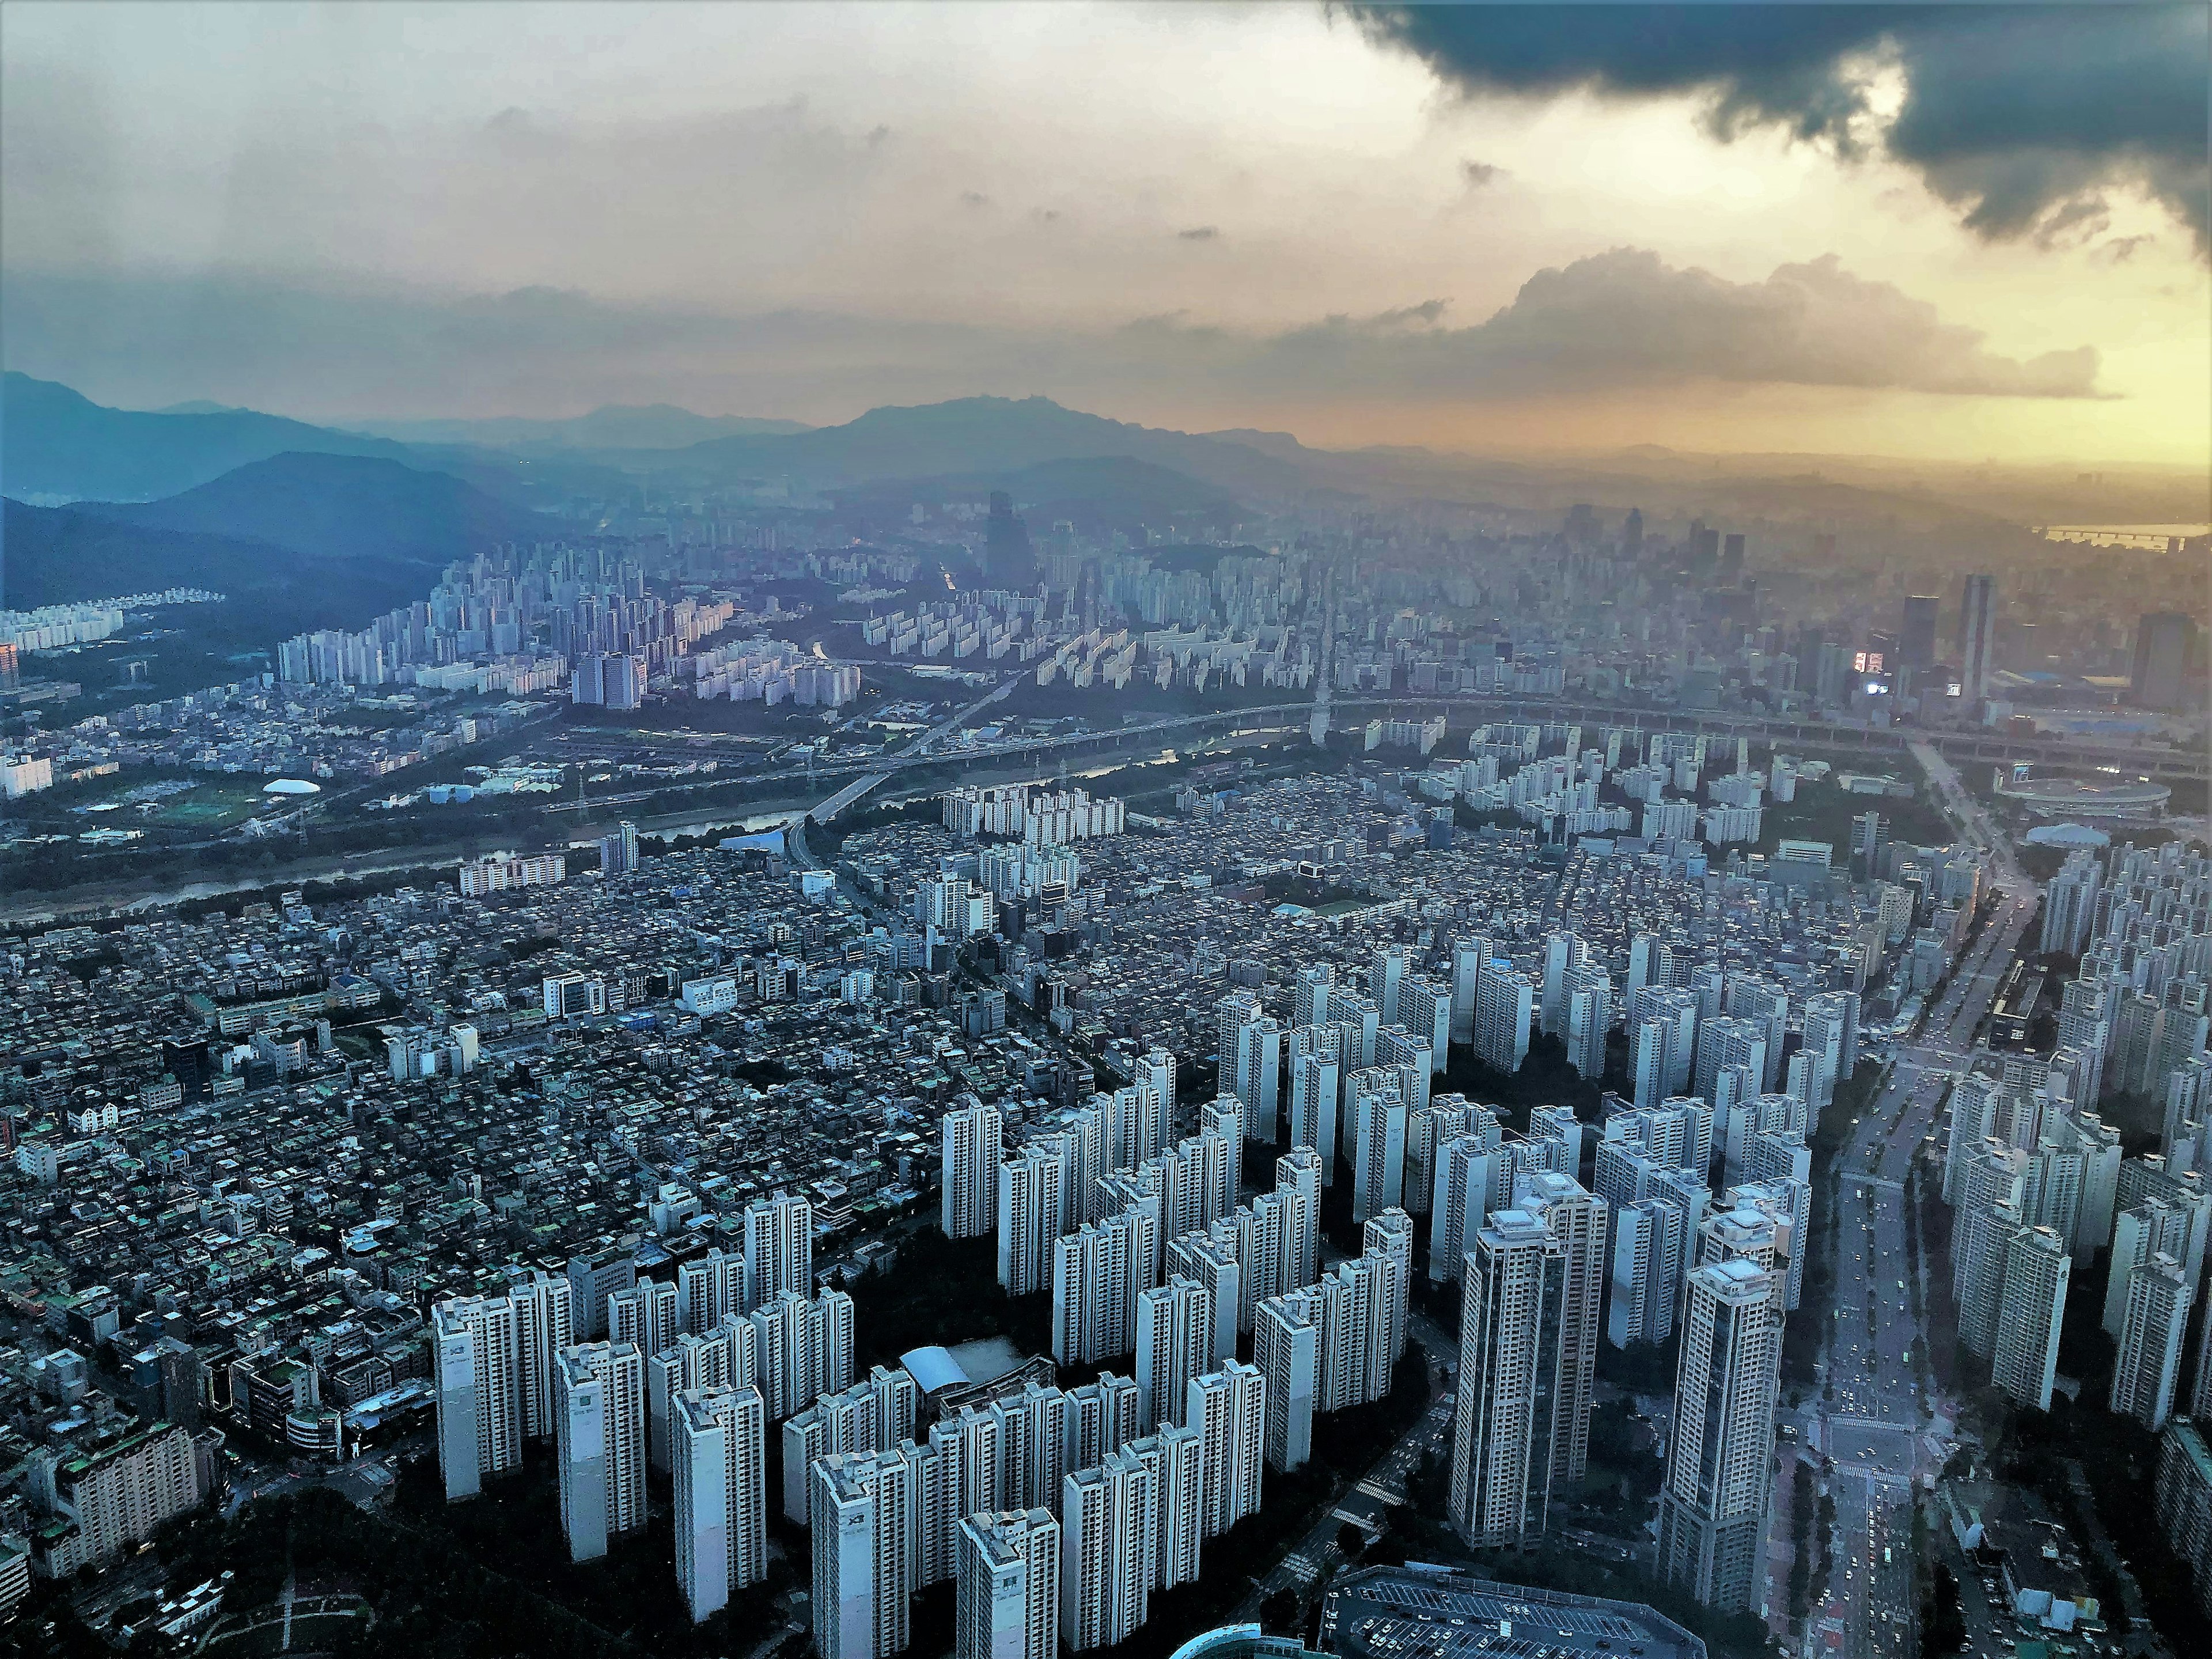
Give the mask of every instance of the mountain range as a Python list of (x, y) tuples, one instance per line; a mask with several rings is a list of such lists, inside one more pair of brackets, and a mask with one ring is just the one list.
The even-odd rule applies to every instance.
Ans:
[(559, 420), (512, 416), (487, 418), (362, 422), (355, 423), (359, 432), (412, 444), (470, 445), (524, 451), (605, 450), (619, 451), (672, 449), (725, 437), (796, 434), (811, 429), (800, 422), (757, 417), (700, 415), (675, 405), (655, 404), (646, 405), (605, 405), (577, 417)]
[(176, 495), (251, 462), (288, 452), (380, 457), (396, 463), (406, 459), (405, 448), (387, 440), (336, 431), (257, 411), (191, 407), (189, 412), (131, 411), (98, 405), (67, 386), (10, 371), (0, 379), (0, 494), (25, 502), (58, 504), (70, 501), (144, 501)]

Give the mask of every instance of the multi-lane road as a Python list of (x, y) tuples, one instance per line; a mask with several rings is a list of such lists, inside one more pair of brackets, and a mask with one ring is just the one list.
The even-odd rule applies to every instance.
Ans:
[(1820, 1615), (1841, 1624), (1842, 1651), (1856, 1659), (1905, 1659), (1915, 1650), (1911, 1488), (1916, 1477), (1941, 1459), (1929, 1432), (1948, 1413), (1929, 1392), (1924, 1314), (1929, 1264), (1915, 1261), (1906, 1242), (1907, 1182), (1916, 1158), (1933, 1136), (1951, 1080), (1962, 1070), (2038, 903), (2038, 890), (2016, 864), (2007, 844), (1940, 755), (1915, 747), (1944, 805), (1973, 842), (1991, 852), (1990, 874), (2001, 896), (1906, 1047), (1893, 1057), (1876, 1098), (1853, 1122), (1838, 1167), (1833, 1315), (1820, 1359), (1821, 1399), (1805, 1422), (1808, 1443), (1831, 1459), (1830, 1491), (1835, 1501), (1834, 1571)]

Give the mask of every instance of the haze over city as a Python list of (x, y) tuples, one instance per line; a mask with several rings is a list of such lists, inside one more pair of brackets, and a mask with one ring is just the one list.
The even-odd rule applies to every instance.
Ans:
[(2212, 12), (2198, 5), (506, 3), (6, 3), (0, 40), (0, 1650), (35, 1659), (2187, 1659), (2212, 1600)]

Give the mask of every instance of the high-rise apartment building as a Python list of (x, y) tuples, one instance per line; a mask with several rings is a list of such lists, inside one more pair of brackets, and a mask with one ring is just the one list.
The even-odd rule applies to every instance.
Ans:
[(1000, 1285), (1012, 1296), (1032, 1294), (1048, 1286), (1054, 1268), (1055, 1243), (1066, 1231), (1068, 1162), (1060, 1137), (1049, 1135), (1027, 1144), (999, 1168), (997, 1253)]
[(757, 1388), (684, 1389), (675, 1396), (672, 1413), (677, 1576), (694, 1623), (726, 1607), (732, 1591), (761, 1581), (766, 1571), (765, 1411)]
[(1605, 1071), (1607, 1040), (1613, 1021), (1613, 981), (1603, 969), (1586, 963), (1568, 969), (1564, 977), (1561, 999), (1564, 1037), (1568, 1061), (1580, 1077), (1595, 1082)]
[(1565, 1036), (1566, 975), (1587, 964), (1589, 954), (1585, 942), (1571, 932), (1556, 931), (1546, 936), (1543, 945), (1539, 1024), (1547, 1036)]
[(634, 1345), (601, 1342), (573, 1346), (560, 1354), (557, 1368), (562, 1398), (556, 1435), (561, 1514), (573, 1561), (582, 1561), (605, 1556), (611, 1536), (643, 1527), (646, 1520), (646, 1441), (643, 1358)]
[(48, 1464), (57, 1514), (76, 1523), (77, 1535), (68, 1560), (86, 1565), (108, 1563), (131, 1546), (145, 1544), (167, 1521), (196, 1506), (203, 1495), (191, 1437), (184, 1428), (158, 1421), (112, 1443)]
[(996, 1106), (976, 1105), (947, 1112), (942, 1121), (941, 1226), (948, 1237), (981, 1237), (992, 1230), (997, 1218), (997, 1182), (1001, 1155), (1002, 1118)]
[(456, 1298), (440, 1303), (433, 1309), (431, 1335), (434, 1353), (440, 1465), (447, 1501), (474, 1496), (481, 1490), (481, 1476), (520, 1467), (522, 1449), (522, 1359), (514, 1304), (507, 1297)]
[(1267, 1381), (1258, 1367), (1232, 1359), (1227, 1364), (1188, 1382), (1184, 1425), (1200, 1435), (1204, 1464), (1202, 1534), (1209, 1538), (1224, 1533), (1260, 1507), (1267, 1426)]
[(1352, 1074), (1346, 1082), (1346, 1093), (1352, 1099), (1354, 1116), (1352, 1212), (1355, 1222), (1401, 1205), (1407, 1108), (1396, 1079), (1376, 1066)]
[(1311, 1456), (1314, 1411), (1319, 1386), (1320, 1336), (1319, 1297), (1312, 1291), (1299, 1290), (1264, 1300), (1256, 1309), (1253, 1360), (1265, 1377), (1267, 1406), (1265, 1455), (1271, 1466), (1285, 1472), (1302, 1467)]
[(2162, 1431), (2171, 1413), (2180, 1370), (2193, 1288), (2178, 1258), (2160, 1251), (2128, 1273), (2123, 1324), (2109, 1398), (2111, 1410), (2133, 1416), (2153, 1435)]
[(910, 1640), (910, 1606), (917, 1556), (918, 1521), (911, 1464), (900, 1451), (827, 1455), (812, 1464), (810, 1526), (812, 1563), (811, 1607), (815, 1646), (820, 1659), (888, 1659), (905, 1650)]
[(608, 1340), (617, 1344), (629, 1343), (648, 1356), (667, 1350), (678, 1331), (677, 1285), (666, 1280), (643, 1279), (629, 1290), (611, 1294), (608, 1299)]
[[(1319, 1173), (1323, 1184), (1333, 1184), (1336, 1158), (1337, 1126), (1340, 1115), (1340, 1072), (1337, 1047), (1339, 1028), (1325, 1025), (1306, 1028), (1294, 1036), (1307, 1037), (1306, 1052), (1294, 1053), (1290, 1073), (1290, 1138), (1292, 1146), (1313, 1149), (1319, 1161)], [(1325, 1045), (1317, 1041), (1321, 1033), (1328, 1036)]]
[(1477, 1057), (1493, 1070), (1510, 1075), (1517, 1073), (1526, 1060), (1537, 995), (1536, 987), (1527, 975), (1514, 970), (1510, 962), (1499, 957), (1485, 967), (1479, 977), (1472, 1041)]
[(1732, 1611), (1750, 1611), (1762, 1578), (1784, 1311), (1771, 1276), (1749, 1261), (1736, 1260), (1701, 1266), (1689, 1275), (1675, 1397), (1675, 1417), (1661, 1495), (1658, 1576), (1709, 1607)]
[(2064, 1237), (2049, 1226), (2022, 1226), (2007, 1242), (2001, 1310), (1991, 1360), (1993, 1384), (2012, 1398), (2040, 1410), (2049, 1409), (2071, 1263)]
[(1158, 1464), (1126, 1449), (1110, 1453), (1098, 1467), (1079, 1470), (1065, 1476), (1060, 1517), (1060, 1638), (1073, 1652), (1119, 1645), (1146, 1622), (1160, 1558), (1161, 1502)]
[(1494, 1212), (1477, 1231), (1465, 1261), (1461, 1344), (1461, 1379), (1456, 1406), (1451, 1493), (1452, 1522), (1474, 1548), (1522, 1544), (1543, 1531), (1548, 1515), (1560, 1397), (1559, 1322), (1566, 1290), (1564, 1245), (1534, 1214), (1510, 1209)]
[(1048, 1509), (972, 1514), (959, 1523), (955, 1631), (955, 1659), (1057, 1659), (1060, 1606), (1060, 1581), (1061, 1552), (1060, 1523)]
[(1136, 1366), (1140, 1421), (1147, 1431), (1163, 1423), (1182, 1425), (1189, 1380), (1208, 1370), (1215, 1322), (1212, 1298), (1203, 1285), (1177, 1275), (1164, 1284), (1143, 1291), (1137, 1298)]
[(750, 1203), (743, 1214), (748, 1307), (760, 1307), (789, 1291), (806, 1297), (813, 1295), (812, 1250), (814, 1219), (811, 1203), (801, 1195), (781, 1193)]
[(770, 1421), (778, 1421), (804, 1409), (823, 1395), (840, 1393), (852, 1383), (854, 1359), (853, 1305), (849, 1295), (832, 1289), (811, 1300), (794, 1291), (785, 1291), (748, 1316), (755, 1334), (757, 1376)]

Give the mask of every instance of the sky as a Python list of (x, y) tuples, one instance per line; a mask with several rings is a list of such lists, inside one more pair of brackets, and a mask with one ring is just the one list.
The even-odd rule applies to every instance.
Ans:
[(0, 16), (0, 340), (7, 365), (128, 408), (210, 398), (320, 420), (579, 412), (615, 402), (836, 422), (877, 404), (1030, 393), (1148, 425), (1287, 430), (1316, 445), (1412, 444), (1498, 453), (1671, 447), (2204, 464), (2212, 445), (2212, 289), (2206, 262), (2207, 15), (2203, 5), (1516, 7), (994, 4), (10, 4)]

